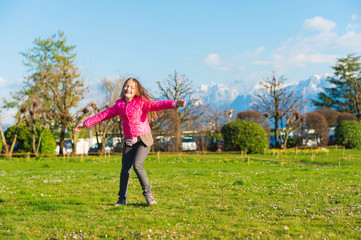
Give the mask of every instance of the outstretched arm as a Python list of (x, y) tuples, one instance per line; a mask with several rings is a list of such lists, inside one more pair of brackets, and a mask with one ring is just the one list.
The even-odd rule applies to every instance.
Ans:
[(75, 131), (79, 131), (84, 128), (86, 127), (88, 128), (94, 125), (111, 118), (117, 115), (117, 106), (115, 105), (111, 107), (98, 114), (95, 115), (87, 119), (83, 122), (77, 125), (74, 129)]
[(153, 101), (148, 103), (151, 103), (147, 105), (148, 107), (149, 108), (145, 110), (147, 111), (156, 111), (170, 109), (180, 107), (184, 107), (186, 102), (185, 100), (164, 100), (162, 101)]

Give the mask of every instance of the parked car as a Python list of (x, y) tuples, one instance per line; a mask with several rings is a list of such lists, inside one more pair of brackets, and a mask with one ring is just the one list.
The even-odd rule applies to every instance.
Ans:
[(193, 151), (197, 150), (197, 145), (195, 141), (194, 137), (182, 137), (182, 151)]
[(168, 152), (173, 150), (174, 149), (174, 145), (172, 143), (168, 141), (164, 141), (163, 139), (161, 140), (156, 139), (154, 143), (154, 151), (159, 152), (157, 151), (164, 152)]
[(217, 149), (217, 141), (214, 140), (210, 137), (206, 135), (196, 135), (198, 136), (194, 136), (197, 147), (197, 150), (202, 151), (206, 150), (211, 151), (216, 151)]
[[(88, 153), (88, 154), (91, 153), (97, 153), (101, 150), (98, 149), (101, 149), (102, 143), (99, 143), (99, 147), (97, 143), (96, 143), (94, 144), (89, 148)], [(108, 153), (113, 151), (114, 150), (114, 146), (110, 143), (106, 143), (104, 148), (104, 152)]]
[(219, 150), (223, 150), (224, 146), (224, 140), (220, 140), (217, 144), (217, 149)]
[(119, 142), (117, 142), (114, 146), (114, 147), (113, 151), (116, 152), (122, 152), (123, 146), (123, 142), (121, 141)]
[[(72, 144), (71, 140), (64, 140), (63, 151), (64, 154), (70, 153), (74, 150), (72, 148)], [(59, 144), (58, 142), (55, 150), (58, 155), (60, 151), (59, 152), (60, 148), (60, 143)]]

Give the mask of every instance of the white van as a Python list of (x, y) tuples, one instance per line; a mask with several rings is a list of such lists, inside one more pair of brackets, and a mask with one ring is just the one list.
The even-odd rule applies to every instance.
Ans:
[(197, 147), (194, 137), (182, 137), (182, 151), (194, 151), (198, 148)]

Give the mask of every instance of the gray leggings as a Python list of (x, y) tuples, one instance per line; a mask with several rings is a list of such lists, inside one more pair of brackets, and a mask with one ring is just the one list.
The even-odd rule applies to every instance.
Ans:
[(143, 194), (145, 198), (152, 196), (151, 190), (151, 186), (149, 182), (145, 171), (143, 167), (144, 161), (150, 150), (150, 146), (147, 146), (140, 140), (132, 146), (127, 146), (129, 145), (124, 144), (122, 161), (122, 167), (120, 175), (120, 189), (118, 195), (120, 199), (127, 199), (127, 193), (129, 177), (131, 173), (132, 166), (140, 182), (141, 186), (143, 190)]

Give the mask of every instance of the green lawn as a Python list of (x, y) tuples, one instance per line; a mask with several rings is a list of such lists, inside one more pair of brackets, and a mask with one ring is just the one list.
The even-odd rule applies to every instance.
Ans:
[[(133, 172), (129, 185), (128, 206), (117, 207), (111, 206), (117, 201), (118, 183), (120, 168), (120, 156), (72, 158), (8, 159), (0, 158), (0, 239), (81, 239), (98, 239), (102, 238), (119, 239), (285, 239), (361, 239), (361, 160), (357, 159), (357, 154), (361, 156), (361, 151), (333, 151), (326, 155), (317, 155), (312, 158), (305, 153), (278, 155), (272, 154), (252, 155), (242, 158), (240, 154), (190, 154), (174, 155), (166, 154), (149, 156), (145, 165), (158, 205), (147, 207), (135, 174)], [(356, 156), (348, 159), (350, 153)]]

